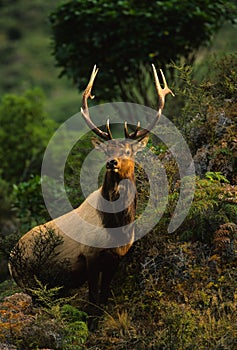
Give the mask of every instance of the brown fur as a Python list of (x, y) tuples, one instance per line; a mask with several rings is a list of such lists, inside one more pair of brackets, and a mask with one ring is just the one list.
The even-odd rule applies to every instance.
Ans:
[[(135, 218), (136, 204), (134, 173), (134, 155), (146, 145), (149, 133), (158, 121), (163, 109), (166, 95), (173, 92), (169, 89), (162, 70), (160, 70), (165, 88), (161, 87), (155, 67), (152, 64), (158, 98), (158, 106), (157, 115), (145, 129), (140, 129), (139, 123), (134, 131), (129, 134), (127, 124), (124, 124), (125, 140), (113, 140), (108, 120), (105, 132), (98, 128), (91, 120), (87, 100), (93, 97), (91, 91), (98, 69), (95, 64), (88, 84), (82, 96), (82, 116), (91, 130), (98, 136), (109, 143), (104, 143), (94, 138), (92, 142), (96, 149), (102, 150), (113, 163), (109, 163), (102, 188), (92, 193), (88, 198), (95, 204), (102, 204), (100, 193), (107, 200), (112, 207), (116, 207), (116, 202), (120, 199), (123, 203), (122, 210), (110, 213), (106, 212), (103, 207), (98, 210), (86, 200), (76, 209), (62, 216), (43, 225), (34, 228), (22, 237), (11, 254), (9, 264), (10, 270), (17, 283), (23, 287), (27, 287), (36, 275), (40, 278), (42, 270), (46, 272), (44, 275), (46, 283), (54, 283), (55, 277), (60, 277), (65, 287), (72, 285), (79, 287), (87, 280), (89, 285), (89, 301), (98, 303), (99, 297), (99, 290), (101, 294), (100, 301), (104, 302), (109, 296), (109, 285), (118, 265), (119, 259), (127, 253), (134, 241), (134, 230), (133, 223)], [(50, 271), (52, 266), (59, 266), (58, 270), (52, 275)], [(96, 248), (95, 241), (100, 242), (99, 247), (114, 247), (112, 248)], [(83, 219), (78, 226), (78, 216)], [(101, 274), (101, 281), (99, 289), (99, 277)], [(67, 269), (60, 268), (66, 265)], [(83, 220), (92, 225), (85, 224)], [(106, 234), (100, 235), (101, 231)], [(91, 245), (87, 243), (91, 240)], [(138, 142), (134, 139), (141, 140)]]
[[(122, 195), (124, 203), (124, 208), (121, 212), (110, 213), (99, 211), (89, 204), (88, 200), (84, 201), (81, 206), (57, 219), (50, 221), (43, 225), (37, 226), (24, 235), (13, 250), (10, 257), (9, 265), (12, 276), (21, 287), (26, 288), (33, 285), (34, 279), (34, 274), (39, 280), (41, 275), (45, 277), (43, 282), (50, 285), (54, 284), (54, 276), (50, 276), (49, 271), (51, 267), (60, 263), (67, 262), (67, 269), (63, 269), (58, 273), (59, 281), (63, 284), (65, 288), (74, 287), (79, 287), (86, 281), (88, 281), (89, 289), (89, 300), (94, 303), (107, 301), (109, 293), (109, 286), (112, 278), (117, 268), (120, 258), (127, 253), (134, 241), (134, 229), (132, 224), (135, 218), (136, 204), (136, 195), (128, 206), (127, 200), (135, 192), (134, 167), (134, 163), (133, 156), (146, 145), (148, 138), (138, 142), (112, 140), (112, 147), (94, 139), (93, 143), (96, 148), (101, 150), (108, 155), (108, 159), (116, 159), (117, 163), (116, 169), (107, 169), (103, 184), (101, 188), (91, 194), (88, 198), (95, 203), (99, 200), (99, 193), (112, 204)], [(124, 244), (116, 246), (113, 248), (98, 248), (81, 243), (85, 237), (87, 242), (89, 237), (93, 243), (95, 239), (99, 240), (98, 233), (98, 227), (106, 228), (108, 242), (112, 241), (116, 243), (116, 237), (112, 237), (111, 228), (118, 228), (118, 242), (121, 242), (122, 234), (124, 237)], [(60, 244), (56, 246), (53, 255), (51, 250), (42, 265), (35, 260), (39, 257), (35, 255), (35, 250), (40, 249), (36, 246), (39, 235), (41, 242), (47, 242), (45, 250), (48, 244), (49, 234), (52, 230), (57, 237), (63, 240)], [(76, 223), (77, 214), (86, 221), (96, 226), (97, 231), (92, 229), (88, 232), (87, 226), (80, 225), (80, 228)], [(21, 258), (24, 263), (19, 263), (19, 251), (21, 254)], [(48, 275), (41, 274), (46, 268)], [(40, 265), (41, 270), (37, 270), (35, 267)], [(121, 180), (129, 180), (126, 184)], [(63, 232), (70, 232), (70, 236)], [(122, 227), (127, 225), (126, 230)]]

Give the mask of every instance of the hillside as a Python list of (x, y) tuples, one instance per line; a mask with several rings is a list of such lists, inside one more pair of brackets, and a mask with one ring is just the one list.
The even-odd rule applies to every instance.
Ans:
[(17, 0), (10, 3), (6, 1), (1, 2), (0, 33), (0, 73), (1, 77), (0, 88), (0, 95), (11, 93), (21, 94), (28, 89), (36, 87), (40, 87), (45, 95), (46, 111), (52, 118), (58, 121), (63, 120), (77, 112), (80, 104), (78, 92), (66, 79), (58, 79), (59, 71), (55, 66), (54, 58), (51, 53), (51, 46), (50, 29), (48, 21), (48, 15), (61, 1), (51, 2), (37, 0), (33, 1), (27, 0)]
[[(237, 252), (237, 84), (236, 28), (228, 23), (216, 35), (210, 48), (200, 48), (194, 67), (176, 67), (174, 78), (175, 108), (168, 106), (175, 125), (181, 132), (190, 149), (196, 168), (196, 177), (180, 176), (179, 160), (175, 158), (173, 150), (152, 135), (148, 145), (150, 151), (141, 155), (154, 167), (152, 154), (161, 165), (167, 180), (167, 202), (159, 222), (141, 239), (137, 240), (122, 261), (112, 283), (111, 295), (107, 304), (97, 306), (88, 302), (88, 284), (78, 290), (65, 291), (61, 285), (51, 289), (41, 276), (65, 277), (61, 268), (68, 268), (68, 261), (59, 262), (59, 266), (50, 262), (49, 255), (57, 256), (54, 250), (63, 242), (51, 232), (52, 241), (47, 241), (37, 236), (33, 256), (37, 257), (36, 265), (30, 264), (35, 278), (35, 286), (29, 289), (19, 288), (10, 276), (6, 265), (13, 247), (21, 235), (33, 227), (50, 219), (41, 191), (41, 181), (45, 181), (57, 199), (56, 206), (60, 208), (62, 189), (50, 178), (40, 178), (40, 172), (44, 150), (57, 125), (78, 111), (81, 102), (79, 92), (65, 79), (57, 79), (60, 71), (55, 66), (51, 50), (48, 14), (62, 1), (24, 0), (0, 0), (0, 93), (2, 100), (0, 108), (0, 216), (0, 350), (212, 350), (236, 350)], [(64, 169), (64, 187), (73, 206), (78, 205), (83, 196), (80, 190), (80, 171), (89, 147), (89, 138), (85, 137), (72, 147)], [(193, 178), (196, 185), (194, 196), (190, 209), (183, 223), (172, 233), (168, 233), (168, 226), (174, 216), (175, 209), (183, 191), (188, 199)], [(136, 181), (138, 193), (137, 216), (142, 213), (150, 197), (150, 184), (143, 168), (136, 164)], [(26, 259), (18, 252), (15, 259), (25, 277)], [(160, 173), (156, 168), (152, 170), (153, 182), (161, 186)], [(55, 155), (59, 157), (65, 141), (61, 138)], [(39, 87), (44, 95), (44, 103), (40, 92), (34, 87)], [(4, 94), (18, 94), (7, 99)], [(156, 203), (162, 203), (158, 193)]]

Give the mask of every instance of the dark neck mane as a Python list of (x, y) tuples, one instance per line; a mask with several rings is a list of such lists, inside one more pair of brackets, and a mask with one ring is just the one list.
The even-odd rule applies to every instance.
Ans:
[[(134, 173), (130, 174), (125, 177), (121, 177), (120, 174), (112, 171), (106, 171), (105, 177), (101, 192), (103, 198), (111, 203), (109, 203), (110, 208), (115, 208), (113, 213), (100, 211), (100, 214), (102, 218), (103, 226), (107, 228), (119, 227), (127, 225), (131, 223), (135, 220), (136, 206), (136, 189), (135, 184)], [(119, 206), (123, 210), (117, 210), (115, 201), (120, 202)]]

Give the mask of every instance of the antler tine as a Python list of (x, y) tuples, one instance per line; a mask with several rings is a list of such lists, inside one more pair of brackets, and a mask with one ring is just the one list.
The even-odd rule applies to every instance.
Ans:
[(127, 124), (127, 122), (124, 123), (124, 130), (125, 138), (134, 139), (137, 137), (137, 134), (140, 128), (140, 122), (138, 121), (135, 131), (134, 131), (129, 134)]
[(129, 134), (127, 125), (127, 121), (125, 121), (124, 124), (124, 130), (125, 138), (129, 138)]
[(113, 138), (112, 135), (110, 128), (109, 120), (108, 118), (106, 125), (107, 134), (108, 134), (110, 140)]
[(134, 138), (136, 137), (138, 132), (140, 128), (140, 121), (138, 121), (136, 128), (133, 134)]
[[(172, 92), (171, 88), (170, 90), (166, 81), (166, 79), (163, 73), (162, 69), (160, 69), (160, 70), (162, 77), (164, 85), (164, 89), (162, 90), (166, 90), (166, 94), (171, 93), (171, 94), (174, 98), (175, 94)], [(154, 68), (155, 70), (155, 67)]]
[(156, 118), (150, 123), (146, 129), (138, 130), (137, 128), (134, 133), (129, 134), (129, 138), (134, 139), (141, 139), (145, 137), (154, 127), (155, 125), (158, 121), (162, 113), (165, 103), (165, 96), (170, 93), (173, 97), (174, 96), (173, 92), (169, 88), (162, 70), (160, 68), (160, 72), (162, 77), (164, 88), (161, 87), (157, 72), (155, 67), (152, 63), (153, 72), (155, 80), (155, 84), (158, 96), (158, 109)]
[(174, 96), (174, 93), (170, 90), (166, 81), (166, 79), (162, 70), (161, 68), (160, 71), (164, 85), (164, 88), (162, 89), (160, 84), (156, 69), (153, 63), (152, 65), (155, 80), (155, 84), (159, 100), (159, 109), (163, 110), (165, 103), (165, 96), (170, 93), (171, 93), (172, 96)]
[(170, 93), (174, 96), (174, 93), (170, 90), (166, 81), (166, 79), (162, 70), (161, 68), (160, 71), (164, 85), (164, 88), (162, 89), (160, 84), (156, 69), (153, 63), (152, 65), (155, 80), (155, 84), (159, 100), (158, 109), (158, 111), (161, 110), (160, 112), (160, 116), (161, 114), (165, 104), (165, 96)]
[[(159, 80), (156, 69), (154, 65), (155, 64), (152, 64), (153, 72), (155, 80), (155, 84), (158, 95), (159, 95), (162, 90)], [(160, 68), (160, 70), (162, 73), (162, 77), (164, 82), (164, 84), (168, 84), (166, 82), (166, 80), (164, 80), (166, 78), (163, 78), (164, 76), (162, 71)]]
[(82, 105), (83, 110), (89, 109), (88, 108), (87, 100), (89, 96), (92, 100), (95, 96), (91, 95), (91, 92), (95, 78), (98, 72), (98, 68), (94, 65), (89, 82), (83, 94), (83, 98)]
[(109, 120), (107, 123), (107, 127), (106, 125), (107, 132), (105, 132), (98, 128), (93, 122), (90, 117), (90, 115), (88, 107), (88, 103), (87, 101), (89, 97), (92, 99), (96, 96), (91, 95), (91, 92), (95, 78), (98, 72), (98, 68), (94, 65), (89, 82), (83, 94), (82, 101), (81, 113), (89, 128), (98, 136), (107, 141), (112, 139), (112, 134), (110, 130), (109, 124)]

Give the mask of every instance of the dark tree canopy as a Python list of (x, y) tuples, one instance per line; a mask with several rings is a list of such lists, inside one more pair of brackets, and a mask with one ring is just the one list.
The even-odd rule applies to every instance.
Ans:
[(54, 44), (54, 53), (58, 66), (62, 68), (61, 75), (66, 75), (76, 83), (79, 89), (84, 89), (93, 66), (95, 63), (100, 69), (100, 83), (101, 89), (96, 93), (98, 97), (107, 98), (115, 97), (117, 92), (122, 89), (122, 82), (127, 82), (137, 74), (139, 65), (145, 65), (153, 63), (163, 67), (172, 60), (176, 61), (183, 57), (187, 59), (201, 46), (210, 42), (212, 36), (226, 20), (234, 20), (236, 15), (236, 9), (233, 1), (219, 0), (192, 0), (188, 1), (170, 0), (165, 1), (143, 0), (136, 1), (132, 0), (119, 0), (115, 1), (101, 0), (72, 0), (60, 6), (50, 15)]

